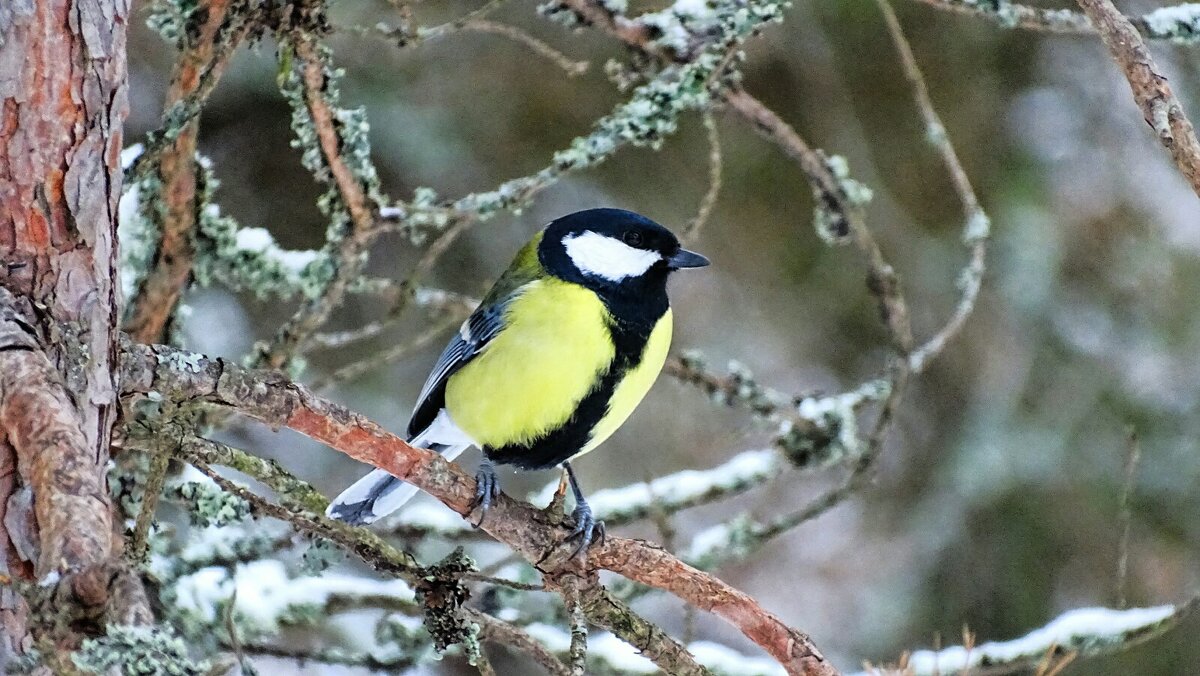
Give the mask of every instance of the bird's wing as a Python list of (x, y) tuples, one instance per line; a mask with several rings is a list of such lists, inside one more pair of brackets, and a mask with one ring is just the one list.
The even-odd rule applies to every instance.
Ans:
[(420, 392), (408, 429), (410, 435), (418, 434), (431, 424), (444, 404), (446, 383), (449, 377), (483, 351), (494, 337), (504, 328), (504, 312), (507, 302), (477, 309), (462, 325), (436, 362)]
[(446, 347), (434, 366), (421, 391), (408, 426), (408, 433), (411, 439), (431, 425), (445, 404), (445, 391), (448, 378), (483, 351), (505, 326), (504, 314), (507, 306), (531, 284), (541, 279), (545, 273), (538, 259), (537, 249), (542, 236), (540, 232), (519, 252), (511, 265), (497, 281), (476, 310), (462, 325), (458, 333)]
[(515, 287), (503, 297), (485, 302), (462, 325), (436, 362), (422, 388), (408, 426), (408, 433), (411, 438), (419, 434), (432, 424), (445, 404), (445, 392), (448, 379), (456, 372), (481, 353), (506, 326), (504, 315), (508, 304), (524, 291), (530, 281), (525, 284)]

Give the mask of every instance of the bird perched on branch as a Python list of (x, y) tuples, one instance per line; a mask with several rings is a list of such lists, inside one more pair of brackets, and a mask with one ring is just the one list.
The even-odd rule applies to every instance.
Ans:
[[(436, 450), (451, 460), (469, 446), (480, 447), (484, 456), (477, 473), (477, 503), (484, 516), (499, 491), (494, 464), (511, 465), (528, 471), (561, 465), (567, 472), (575, 502), (573, 539), (579, 539), (577, 553), (587, 548), (596, 534), (603, 538), (603, 524), (594, 520), (569, 461), (599, 446), (626, 420), (653, 384), (664, 363), (672, 334), (672, 317), (665, 286), (672, 271), (709, 265), (705, 257), (684, 249), (668, 229), (634, 212), (607, 208), (579, 211), (551, 222), (526, 245), (443, 351), (420, 393), (407, 430), (411, 444)], [(355, 524), (369, 524), (403, 505), (418, 489), (377, 468), (344, 491), (329, 507), (327, 515)]]

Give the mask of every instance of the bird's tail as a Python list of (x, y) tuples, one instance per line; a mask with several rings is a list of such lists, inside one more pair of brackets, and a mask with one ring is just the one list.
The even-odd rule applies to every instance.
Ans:
[[(326, 515), (353, 525), (369, 524), (400, 508), (420, 491), (416, 486), (404, 482), (382, 469), (375, 469), (357, 481), (339, 495), (326, 510)], [(456, 445), (452, 446), (431, 444), (429, 448), (440, 452), (449, 460), (454, 460), (468, 445)]]

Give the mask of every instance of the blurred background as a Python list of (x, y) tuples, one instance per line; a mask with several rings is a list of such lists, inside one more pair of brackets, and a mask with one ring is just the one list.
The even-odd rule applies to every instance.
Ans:
[[(982, 297), (964, 331), (912, 387), (882, 456), (875, 486), (720, 574), (802, 629), (843, 669), (895, 660), (906, 649), (959, 642), (964, 625), (984, 641), (1016, 638), (1072, 607), (1116, 604), (1120, 497), (1129, 426), (1140, 435), (1142, 457), (1135, 485), (1128, 583), (1130, 606), (1178, 602), (1196, 592), (1200, 566), (1200, 204), (1147, 127), (1099, 39), (1011, 30), (903, 0), (896, 5), (953, 142), (993, 223), (993, 247)], [(624, 97), (603, 75), (606, 59), (627, 57), (620, 45), (595, 30), (570, 33), (536, 15), (533, 2), (511, 0), (490, 17), (520, 27), (592, 66), (578, 78), (504, 37), (463, 31), (404, 48), (348, 28), (396, 18), (384, 1), (334, 4), (334, 58), (346, 71), (342, 102), (367, 107), (376, 165), (388, 194), (405, 199), (420, 185), (454, 198), (536, 170)], [(885, 367), (886, 341), (855, 250), (825, 246), (813, 232), (811, 191), (797, 167), (735, 117), (718, 114), (725, 180), (716, 209), (693, 248), (713, 258), (711, 269), (675, 278), (676, 350), (698, 348), (717, 369), (737, 359), (769, 386), (791, 393), (849, 390)], [(929, 336), (954, 309), (965, 252), (960, 242), (961, 210), (943, 167), (928, 144), (879, 12), (870, 0), (796, 1), (784, 22), (748, 44), (745, 85), (816, 146), (847, 157), (853, 175), (876, 191), (868, 222), (903, 279), (918, 338)], [(201, 148), (221, 181), (217, 202), (245, 226), (267, 228), (286, 248), (319, 248), (326, 224), (313, 202), (319, 191), (290, 145), (289, 109), (277, 91), (272, 43), (238, 54), (202, 117)], [(691, 114), (660, 151), (622, 150), (608, 163), (549, 188), (521, 215), (506, 214), (468, 230), (440, 261), (427, 283), (478, 296), (537, 228), (561, 213), (607, 204), (636, 210), (678, 230), (693, 216), (708, 185), (708, 144), (698, 115)], [(741, 411), (714, 407), (701, 392), (664, 376), (629, 423), (605, 446), (576, 465), (588, 490), (618, 486), (686, 468), (706, 468), (769, 442), (772, 432)], [(189, 348), (239, 358), (289, 316), (293, 308), (216, 290), (197, 290), (186, 299), (193, 311), (183, 332)], [(401, 432), (420, 385), (443, 343), (436, 343), (326, 394)], [(224, 438), (279, 461), (332, 496), (366, 469), (300, 437), (247, 426)], [(144, 25), (145, 5), (130, 31), (131, 142), (158, 126), (173, 50)], [(1065, 674), (1200, 674), (1200, 618), (1192, 617), (1166, 637), (1119, 656), (1082, 662)], [(682, 513), (675, 521), (681, 539), (742, 509), (761, 517), (796, 508), (835, 482), (837, 474), (796, 474), (741, 498)], [(422, 333), (435, 319), (413, 308), (392, 332), (351, 349), (311, 352), (305, 381)], [(1188, 111), (1200, 112), (1200, 48), (1151, 45)], [(371, 274), (404, 279), (422, 252), (397, 237), (385, 237), (372, 252)], [(382, 315), (381, 300), (359, 295), (337, 314), (330, 328), (353, 328)], [(417, 21), (428, 26), (463, 15), (479, 3), (438, 0), (414, 5)], [(700, 616), (696, 635), (757, 652), (717, 620)], [(655, 600), (637, 607), (677, 633), (685, 621), (678, 605)], [(508, 492), (522, 496), (557, 477), (547, 473), (501, 477)], [(458, 673), (460, 662), (445, 662), (429, 673)], [(1155, 8), (1139, 1), (1121, 5), (1130, 14)], [(660, 538), (651, 525), (620, 532)], [(295, 673), (327, 673), (312, 665)]]

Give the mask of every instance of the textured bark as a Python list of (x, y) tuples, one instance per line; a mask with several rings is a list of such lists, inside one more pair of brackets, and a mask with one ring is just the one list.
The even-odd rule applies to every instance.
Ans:
[[(128, 0), (6, 0), (0, 4), (0, 285), (7, 289), (0, 297), (4, 328), (0, 332), (0, 502), (5, 503), (4, 526), (6, 545), (34, 558), (36, 574), (62, 573), (64, 597), (88, 607), (102, 606), (108, 600), (112, 522), (104, 474), (117, 410), (115, 367), (117, 352), (116, 218), (121, 179), (122, 125), (127, 112), (125, 46)], [(31, 503), (37, 535), (33, 543), (27, 517)]]

